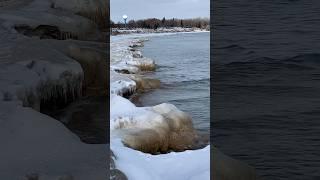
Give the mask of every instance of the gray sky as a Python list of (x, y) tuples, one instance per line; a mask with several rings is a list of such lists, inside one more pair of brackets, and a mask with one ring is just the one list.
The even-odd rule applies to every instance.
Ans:
[(161, 18), (166, 17), (167, 19), (172, 18), (188, 18), (205, 17), (209, 17), (210, 11), (210, 0), (110, 0), (111, 14), (111, 20), (116, 21), (114, 22), (122, 21), (122, 15), (124, 14), (128, 15), (128, 20), (134, 19), (155, 18)]

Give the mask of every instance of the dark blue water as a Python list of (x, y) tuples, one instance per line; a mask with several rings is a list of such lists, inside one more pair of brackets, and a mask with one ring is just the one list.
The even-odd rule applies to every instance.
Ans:
[(161, 80), (161, 88), (142, 93), (140, 100), (144, 106), (156, 105), (158, 104), (167, 102), (176, 105), (181, 110), (188, 113), (192, 116), (193, 122), (196, 129), (204, 133), (209, 134), (210, 128), (209, 123), (210, 125), (210, 86), (210, 56), (209, 52), (210, 42), (210, 33), (186, 33), (184, 34), (179, 34), (151, 37), (149, 41), (145, 42), (145, 46), (142, 50), (144, 56), (154, 59), (157, 65), (156, 71), (147, 75), (147, 77), (155, 78)]
[(213, 114), (213, 124), (212, 135), (214, 144), (225, 153), (235, 158), (243, 161), (255, 167), (260, 178), (268, 180), (289, 179), (305, 180), (314, 179), (320, 179), (320, 44), (320, 2), (315, 0), (304, 1), (300, 0), (272, 0), (268, 1), (260, 0), (215, 0), (213, 9), (214, 39), (211, 49), (213, 56), (212, 60), (213, 90), (213, 106), (211, 110)]

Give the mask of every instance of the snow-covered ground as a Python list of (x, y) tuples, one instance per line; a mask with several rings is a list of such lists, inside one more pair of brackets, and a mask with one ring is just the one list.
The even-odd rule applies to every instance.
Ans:
[(117, 34), (130, 34), (134, 33), (136, 34), (140, 34), (161, 33), (178, 33), (195, 32), (207, 32), (209, 31), (209, 27), (205, 29), (197, 28), (188, 28), (176, 27), (166, 28), (160, 27), (162, 28), (152, 29), (139, 28), (127, 29), (123, 28), (121, 29), (117, 28), (113, 28), (112, 31), (112, 33)]
[(182, 152), (174, 152), (166, 154), (154, 155), (149, 154), (140, 152), (124, 146), (119, 139), (111, 139), (111, 148), (117, 157), (116, 162), (116, 166), (126, 174), (129, 180), (147, 180), (151, 179), (156, 180), (210, 180), (210, 145), (202, 149), (193, 151), (189, 150)]
[[(131, 94), (135, 92), (137, 88), (137, 82), (135, 77), (141, 70), (141, 63), (145, 66), (154, 66), (155, 62), (153, 60), (146, 58), (134, 47), (138, 46), (142, 46), (147, 36), (152, 36), (156, 34), (143, 34), (145, 35), (129, 34), (131, 35), (112, 36), (110, 45), (111, 49), (110, 96), (110, 115), (111, 149), (115, 156), (115, 161), (116, 167), (125, 173), (129, 180), (147, 180), (151, 179), (172, 180), (210, 180), (210, 145), (202, 149), (182, 151), (189, 148), (197, 134), (193, 128), (191, 118), (185, 113), (176, 108), (174, 105), (164, 103), (153, 107), (137, 107), (127, 99), (123, 97), (123, 94)], [(180, 151), (155, 155), (149, 153), (164, 152), (173, 149)], [(160, 35), (171, 35), (169, 33)]]

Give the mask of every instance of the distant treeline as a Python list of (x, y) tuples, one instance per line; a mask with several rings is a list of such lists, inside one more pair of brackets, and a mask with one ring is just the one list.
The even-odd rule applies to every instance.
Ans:
[[(200, 28), (208, 28), (208, 27), (210, 23), (208, 18), (203, 18), (183, 19), (178, 19), (174, 18), (170, 19), (166, 19), (165, 17), (161, 19), (153, 18), (137, 20), (131, 20), (127, 22), (127, 28), (145, 28), (149, 29), (166, 28), (174, 27), (191, 28), (195, 28), (193, 27)], [(121, 22), (115, 23), (112, 20), (110, 24), (112, 28), (124, 28), (125, 24)]]

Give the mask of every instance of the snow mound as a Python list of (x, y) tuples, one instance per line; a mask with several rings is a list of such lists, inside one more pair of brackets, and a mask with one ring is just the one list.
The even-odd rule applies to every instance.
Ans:
[[(64, 176), (68, 175), (75, 179), (83, 180), (92, 179), (102, 180), (107, 178), (105, 171), (106, 166), (104, 160), (107, 155), (105, 145), (90, 145), (82, 143), (78, 137), (72, 133), (62, 124), (56, 120), (38, 112), (30, 108), (23, 107), (16, 101), (0, 101), (0, 141), (2, 145), (0, 156), (1, 161), (0, 166), (0, 175), (1, 179), (19, 180), (24, 179), (31, 174), (36, 174), (41, 179), (48, 179), (57, 180)], [(95, 154), (95, 156), (88, 157), (88, 154)]]
[(191, 151), (186, 151), (178, 153), (172, 152), (172, 153), (156, 155), (147, 154), (137, 151), (131, 149), (124, 146), (119, 139), (111, 139), (111, 150), (112, 148), (116, 157), (116, 165), (120, 170), (124, 171), (129, 180), (145, 180), (149, 179), (158, 180), (210, 180), (210, 145), (202, 149)]

